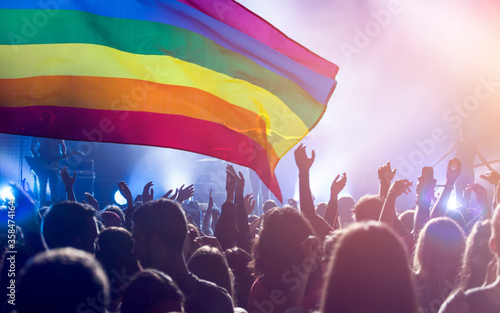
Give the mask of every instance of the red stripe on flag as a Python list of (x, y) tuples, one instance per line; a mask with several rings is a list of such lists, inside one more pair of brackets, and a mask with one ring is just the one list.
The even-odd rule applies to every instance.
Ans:
[[(265, 149), (249, 137), (229, 129), (221, 125), (210, 122), (179, 115), (173, 115), (142, 112), (101, 110), (59, 107), (38, 106), (34, 107), (10, 108), (0, 106), (0, 133), (19, 134), (30, 136), (61, 138), (69, 140), (119, 143), (158, 146), (177, 149), (206, 155), (226, 160), (244, 166), (252, 168), (281, 202), (282, 195), (276, 178), (274, 174), (274, 169), (279, 159), (275, 156), (268, 157)], [(41, 111), (51, 111), (54, 115), (54, 124), (51, 130), (44, 129), (37, 124)]]

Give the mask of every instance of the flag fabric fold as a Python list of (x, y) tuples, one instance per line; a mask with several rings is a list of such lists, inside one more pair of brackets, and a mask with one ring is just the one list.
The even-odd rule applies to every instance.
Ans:
[[(271, 25), (236, 2), (228, 0), (134, 1), (72, 1), (54, 0), (42, 1), (28, 0), (12, 1), (2, 0), (0, 4), (0, 132), (33, 136), (158, 146), (184, 150), (223, 159), (253, 169), (281, 202), (281, 194), (274, 172), (279, 159), (317, 124), (326, 110), (326, 105), (336, 85), (337, 66), (321, 58), (287, 37)], [(48, 110), (54, 115), (54, 128), (49, 131), (36, 126), (40, 113)]]

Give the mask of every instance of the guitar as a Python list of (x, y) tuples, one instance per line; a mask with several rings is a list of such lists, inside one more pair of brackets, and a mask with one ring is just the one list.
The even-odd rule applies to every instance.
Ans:
[(40, 171), (44, 170), (48, 170), (59, 171), (59, 166), (58, 168), (57, 162), (62, 159), (65, 159), (73, 155), (77, 155), (84, 156), (83, 152), (77, 151), (72, 151), (74, 152), (67, 153), (60, 156), (56, 159), (50, 162), (46, 160), (39, 156), (25, 156), (25, 159), (29, 166), (32, 171), (38, 176)]

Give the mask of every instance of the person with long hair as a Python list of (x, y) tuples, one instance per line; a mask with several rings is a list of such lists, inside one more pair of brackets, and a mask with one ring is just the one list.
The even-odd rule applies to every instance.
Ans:
[(455, 221), (445, 217), (441, 217), (432, 219), (426, 224), (420, 233), (416, 246), (413, 262), (413, 268), (416, 276), (417, 294), (420, 307), (425, 312), (437, 312), (444, 301), (453, 290), (458, 286), (461, 263), (465, 245), (465, 239), (463, 231)]
[(384, 224), (370, 221), (370, 222), (353, 224), (344, 230), (336, 246), (325, 277), (325, 286), (322, 299), (321, 312), (326, 313), (332, 312), (339, 313), (386, 313), (390, 312), (407, 313), (418, 312), (413, 279), (407, 254), (404, 245), (394, 231)]
[(460, 281), (458, 288), (464, 291), (472, 288), (479, 287), (484, 284), (489, 262), (493, 259), (493, 255), (489, 247), (489, 239), (491, 235), (491, 222), (489, 220), (476, 223), (466, 241), (465, 251), (463, 259), (462, 266), (459, 277)]
[(270, 312), (279, 313), (293, 307), (301, 307), (307, 310), (317, 309), (321, 294), (321, 272), (319, 263), (314, 253), (319, 244), (309, 223), (301, 214), (291, 207), (273, 208), (264, 215), (263, 226), (253, 248), (253, 258), (251, 266), (257, 279), (251, 289), (248, 302), (248, 312)]

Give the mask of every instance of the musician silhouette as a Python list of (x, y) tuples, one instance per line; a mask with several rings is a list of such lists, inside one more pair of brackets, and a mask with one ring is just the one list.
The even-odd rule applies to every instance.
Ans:
[(481, 154), (478, 149), (476, 144), (470, 137), (470, 130), (466, 125), (462, 125), (460, 131), (460, 138), (452, 144), (448, 150), (442, 155), (438, 159), (433, 166), (434, 167), (446, 159), (454, 153), (456, 158), (460, 160), (462, 165), (461, 173), (455, 184), (455, 191), (457, 199), (463, 207), (468, 207), (471, 194), (471, 191), (465, 189), (469, 184), (473, 184), (475, 179), (474, 172), (474, 162), (476, 155), (480, 161), (492, 171), (494, 170), (491, 166)]
[[(59, 171), (58, 161), (66, 155), (66, 146), (64, 140), (60, 139), (33, 137), (31, 143), (30, 150), (35, 161), (30, 166), (37, 176), (39, 181), (39, 195), (40, 203), (43, 205), (47, 204), (46, 196), (47, 181), (49, 184), (51, 199), (53, 203), (57, 201), (57, 179)], [(41, 133), (46, 134), (53, 132), (53, 126), (54, 116), (52, 112), (45, 111), (40, 114), (40, 127)]]

